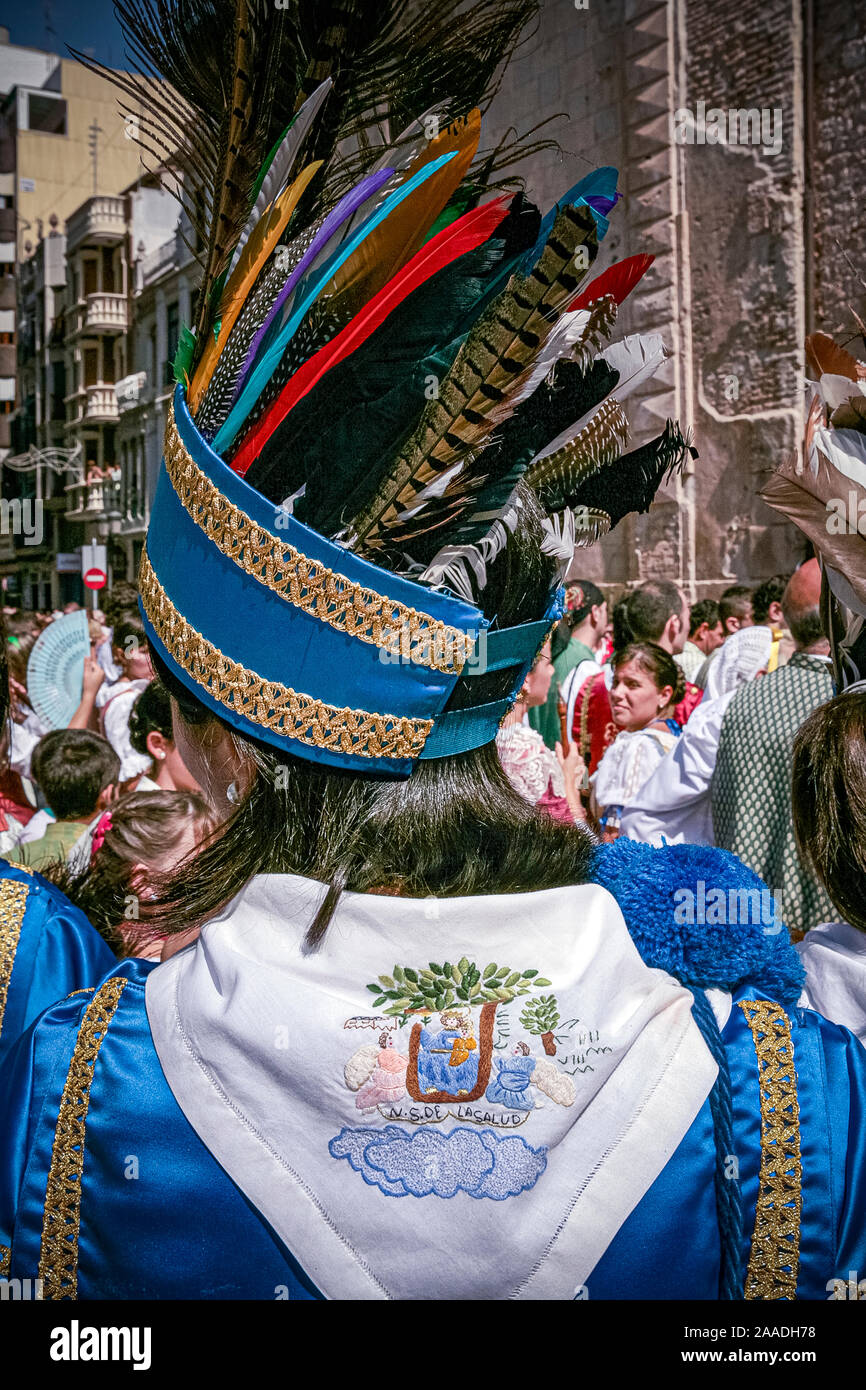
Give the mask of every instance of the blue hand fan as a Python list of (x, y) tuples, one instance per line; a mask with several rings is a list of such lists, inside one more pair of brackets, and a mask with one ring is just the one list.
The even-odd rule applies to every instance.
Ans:
[(81, 701), (83, 688), (84, 659), (90, 654), (90, 644), (87, 613), (80, 610), (54, 620), (40, 635), (32, 649), (27, 666), (27, 688), (32, 707), (41, 720), (53, 729), (66, 728)]

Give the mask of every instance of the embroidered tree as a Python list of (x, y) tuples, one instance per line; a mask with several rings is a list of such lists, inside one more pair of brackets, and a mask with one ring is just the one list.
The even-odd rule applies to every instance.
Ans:
[(540, 1036), (545, 1052), (550, 1056), (556, 1055), (556, 1047), (553, 1032), (561, 1020), (557, 1008), (557, 1001), (553, 994), (540, 996), (527, 1002), (520, 1017), (521, 1024), (529, 1033)]
[(458, 963), (429, 961), (426, 967), (417, 968), (395, 965), (391, 975), (380, 975), (375, 983), (368, 984), (367, 989), (376, 996), (372, 1007), (382, 1008), (385, 1014), (405, 1020), (410, 1014), (422, 1012), (433, 1013), (463, 1005), (473, 1006), (488, 1003), (508, 1003), (518, 996), (529, 994), (533, 989), (550, 986), (551, 980), (538, 977), (538, 970), (528, 969), (521, 972), (492, 962), (481, 968), (464, 956)]

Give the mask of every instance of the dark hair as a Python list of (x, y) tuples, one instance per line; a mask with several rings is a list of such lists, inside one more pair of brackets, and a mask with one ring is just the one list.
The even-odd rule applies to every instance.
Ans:
[(569, 645), (572, 629), (567, 620), (567, 615), (556, 624), (551, 635), (551, 659), (555, 660)]
[[(10, 649), (7, 639), (5, 624), (5, 615), (0, 604), (0, 729), (5, 729), (7, 719), (9, 715), (10, 706), (9, 675), (8, 660)], [(8, 758), (8, 748), (4, 760), (4, 764)]]
[(752, 614), (753, 608), (753, 591), (749, 586), (741, 585), (734, 585), (724, 591), (719, 601), (719, 612), (724, 625), (729, 617), (736, 617), (741, 619)]
[(683, 608), (683, 596), (676, 584), (667, 580), (650, 580), (628, 594), (626, 606), (626, 618), (634, 641), (656, 643), (661, 636), (671, 616), (680, 615)]
[(125, 651), (127, 643), (132, 639), (139, 647), (148, 645), (143, 624), (138, 614), (126, 614), (122, 620), (115, 625), (112, 636), (112, 647)]
[(593, 608), (603, 605), (605, 601), (604, 594), (592, 581), (579, 579), (570, 581), (566, 589), (573, 588), (580, 591), (572, 596), (573, 606), (567, 609), (564, 620), (572, 631), (587, 618)]
[(7, 665), (7, 678), (10, 676), (20, 684), (26, 687), (27, 679), (27, 669), (31, 652), (37, 640), (37, 635), (32, 633), (25, 633), (15, 639), (14, 643), (8, 642), (4, 644), (5, 654)]
[(793, 743), (792, 799), (794, 830), (800, 852), (812, 868), (845, 921), (866, 931), (866, 695), (857, 691), (838, 695), (812, 712), (798, 730)]
[(192, 827), (206, 839), (214, 830), (214, 819), (201, 796), (186, 791), (132, 792), (111, 804), (111, 823), (103, 842), (84, 869), (62, 861), (43, 871), (71, 900), (118, 953), (127, 956), (158, 935), (148, 920), (148, 899), (138, 901), (139, 914), (122, 933), (117, 930), (127, 917), (129, 895), (136, 892), (132, 878), (137, 864), (148, 868), (148, 887), (155, 890), (166, 877), (164, 861), (178, 846), (185, 831)]
[[(409, 778), (399, 781), (330, 768), (237, 733), (220, 721), (232, 736), (250, 784), (233, 814), (185, 871), (172, 877), (159, 898), (159, 931), (176, 932), (207, 920), (223, 907), (258, 873), (294, 873), (326, 883), (329, 888), (305, 938), (305, 950), (314, 949), (322, 940), (342, 892), (398, 891), (409, 897), (445, 897), (533, 891), (587, 881), (593, 840), (582, 828), (558, 822), (523, 799), (512, 787), (500, 764), (495, 742), (449, 758), (418, 762)], [(517, 531), (490, 573), (482, 595), (486, 611), (504, 626), (527, 621), (544, 611), (555, 575), (549, 557), (540, 552), (543, 532), (538, 504), (528, 492)], [(456, 709), (501, 698), (513, 685), (514, 671), (492, 670), (473, 678), (460, 677), (446, 708)], [(156, 669), (188, 727), (205, 726), (215, 718), (173, 675), (154, 653)]]
[(790, 577), (785, 575), (776, 575), (765, 581), (755, 589), (752, 598), (752, 607), (754, 622), (758, 625), (764, 625), (767, 621), (771, 605), (776, 602), (780, 603)]
[(613, 663), (615, 672), (627, 662), (632, 661), (643, 671), (651, 677), (660, 692), (665, 686), (670, 686), (673, 691), (671, 703), (676, 705), (684, 698), (686, 687), (686, 679), (681, 667), (668, 652), (653, 642), (633, 642), (614, 654)]
[(710, 629), (715, 628), (720, 620), (720, 606), (714, 599), (705, 599), (696, 603), (690, 610), (689, 629), (689, 637), (693, 637), (705, 622)]
[(19, 609), (13, 615), (4, 615), (7, 636), (21, 637), (32, 634), (39, 635), (33, 630), (39, 627), (39, 614), (34, 610)]
[(118, 778), (121, 761), (107, 740), (90, 731), (74, 729), (53, 730), (38, 741), (31, 758), (33, 775), (44, 793), (48, 804), (58, 820), (86, 819), (95, 812), (100, 793)]
[(147, 738), (151, 732), (159, 732), (168, 740), (173, 739), (170, 696), (162, 683), (154, 679), (140, 693), (133, 704), (128, 723), (130, 743), (134, 750), (144, 756), (151, 756), (147, 747)]

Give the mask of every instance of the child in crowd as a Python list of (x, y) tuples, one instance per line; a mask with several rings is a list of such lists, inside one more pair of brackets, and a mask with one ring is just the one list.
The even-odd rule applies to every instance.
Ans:
[(190, 791), (159, 791), (153, 792), (134, 792), (118, 798), (99, 820), (93, 837), (90, 864), (84, 869), (80, 864), (57, 868), (49, 875), (119, 955), (160, 959), (164, 937), (147, 928), (147, 902), (157, 896), (161, 879), (174, 871), (183, 860), (194, 855), (215, 826), (210, 812), (202, 798)]
[(20, 858), (24, 864), (41, 870), (48, 863), (66, 857), (88, 823), (109, 805), (114, 796), (120, 768), (120, 759), (104, 738), (87, 730), (66, 729), (49, 732), (37, 744), (32, 760), (33, 774), (44, 794), (51, 812), (56, 819), (47, 825), (44, 836), (20, 846)]
[(123, 787), (123, 792), (140, 791), (199, 791), (200, 789), (184, 764), (173, 738), (170, 696), (159, 680), (155, 679), (137, 696), (129, 718), (129, 737), (132, 748), (139, 754), (152, 760), (150, 769), (132, 783)]

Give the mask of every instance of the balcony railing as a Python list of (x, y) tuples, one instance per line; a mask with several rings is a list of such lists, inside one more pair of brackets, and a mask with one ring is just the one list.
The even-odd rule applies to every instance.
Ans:
[(102, 384), (87, 387), (66, 397), (68, 412), (66, 423), (67, 429), (85, 421), (96, 423), (115, 423), (118, 418), (118, 408), (114, 384)]
[(91, 521), (115, 519), (121, 516), (121, 480), (106, 479), (97, 481), (72, 484), (66, 489), (69, 501), (66, 516), (67, 520), (76, 521)]
[(128, 323), (126, 297), (120, 294), (99, 292), (88, 295), (84, 303), (77, 306), (77, 331), (92, 333), (126, 333)]
[(66, 224), (67, 245), (66, 252), (68, 258), (76, 247), (84, 242), (109, 243), (122, 239), (125, 233), (124, 200), (120, 197), (98, 196), (90, 199), (74, 212)]
[(177, 263), (177, 254), (178, 238), (174, 235), (141, 259), (138, 265), (142, 288), (168, 272)]

